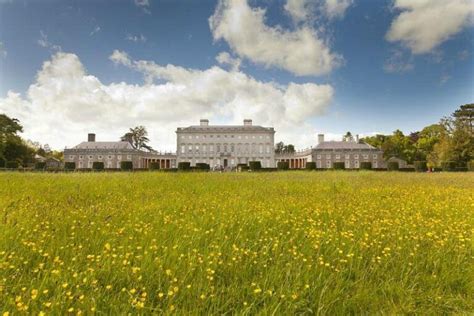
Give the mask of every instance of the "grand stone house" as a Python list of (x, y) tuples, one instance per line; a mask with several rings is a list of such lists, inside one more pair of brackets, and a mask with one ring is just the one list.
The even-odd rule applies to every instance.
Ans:
[(334, 162), (343, 162), (346, 169), (359, 169), (361, 162), (371, 162), (372, 168), (386, 168), (386, 163), (383, 157), (383, 151), (363, 142), (359, 142), (358, 135), (355, 139), (338, 141), (324, 141), (324, 134), (318, 134), (318, 145), (315, 147), (289, 154), (276, 155), (276, 161), (288, 161), (291, 169), (305, 168), (308, 161), (316, 162), (316, 167), (326, 169), (333, 168)]
[(219, 166), (232, 168), (240, 164), (246, 164), (250, 161), (260, 161), (263, 167), (275, 167), (274, 150), (274, 136), (275, 132), (274, 128), (253, 125), (251, 120), (248, 119), (244, 120), (243, 125), (209, 125), (208, 119), (201, 119), (199, 125), (178, 128), (176, 132), (177, 136), (177, 162), (190, 162), (193, 167), (198, 163), (207, 163), (212, 167)]
[(103, 162), (106, 169), (119, 169), (122, 161), (131, 161), (134, 169), (144, 168), (148, 168), (150, 162), (156, 162), (160, 163), (161, 168), (176, 168), (176, 155), (169, 153), (165, 153), (147, 152), (134, 149), (130, 143), (126, 141), (96, 141), (95, 134), (88, 134), (88, 141), (79, 144), (72, 148), (64, 150), (64, 162), (74, 162), (77, 169), (91, 169), (94, 162)]

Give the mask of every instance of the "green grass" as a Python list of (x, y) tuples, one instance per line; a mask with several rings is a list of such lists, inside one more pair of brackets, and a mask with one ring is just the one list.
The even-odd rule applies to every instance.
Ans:
[(375, 314), (425, 314), (474, 313), (474, 178), (472, 174), (411, 174), (375, 172), (283, 172), (238, 174), (188, 173), (171, 174), (161, 173), (42, 174), (24, 173), (0, 173), (0, 311), (9, 313), (84, 314), (168, 313), (185, 314)]

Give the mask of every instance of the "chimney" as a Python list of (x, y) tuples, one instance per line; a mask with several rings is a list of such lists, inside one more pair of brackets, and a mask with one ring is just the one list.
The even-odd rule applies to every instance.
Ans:
[(324, 142), (324, 134), (318, 134), (318, 144), (320, 144), (320, 143)]
[(359, 134), (356, 134), (355, 140), (357, 144), (358, 142), (359, 144)]
[(95, 136), (97, 136), (93, 133), (89, 133), (88, 136), (88, 142), (95, 142)]
[(252, 120), (250, 119), (244, 119), (243, 123), (244, 121), (244, 126), (252, 126)]
[(201, 119), (200, 122), (200, 126), (208, 126), (209, 124), (209, 120), (207, 119)]

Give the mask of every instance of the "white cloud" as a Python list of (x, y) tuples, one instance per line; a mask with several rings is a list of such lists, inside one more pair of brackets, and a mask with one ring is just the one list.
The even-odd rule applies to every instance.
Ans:
[(331, 19), (334, 18), (340, 18), (344, 16), (347, 9), (349, 8), (353, 1), (351, 0), (325, 0), (323, 5), (323, 9), (327, 17)]
[(287, 0), (286, 4), (285, 4), (284, 8), (290, 15), (295, 22), (299, 22), (308, 20), (310, 17), (313, 10), (309, 7), (314, 4), (315, 4), (315, 2), (310, 0)]
[(3, 42), (0, 42), (0, 58), (5, 58), (7, 56), (7, 52), (5, 48), (5, 44), (4, 46)]
[(134, 35), (128, 34), (127, 35), (125, 39), (129, 41), (138, 42), (139, 42), (143, 43), (147, 41), (147, 38), (142, 34), (138, 35)]
[(414, 69), (414, 64), (412, 56), (407, 56), (402, 50), (393, 50), (389, 58), (385, 62), (383, 66), (384, 71), (388, 73), (405, 73), (410, 71)]
[(322, 75), (327, 74), (342, 63), (342, 59), (339, 55), (332, 53), (326, 41), (321, 38), (317, 31), (307, 25), (299, 27), (294, 31), (286, 30), (279, 26), (272, 27), (265, 24), (265, 10), (260, 8), (253, 8), (249, 6), (246, 0), (220, 0), (214, 13), (209, 20), (210, 27), (215, 40), (225, 40), (236, 54), (242, 58), (246, 58), (257, 64), (261, 64), (267, 67), (277, 67), (291, 72), (298, 76), (311, 75)]
[(90, 36), (92, 36), (97, 33), (101, 30), (100, 26), (96, 26), (92, 32), (91, 31)]
[(144, 13), (151, 14), (151, 11), (149, 10), (150, 4), (149, 0), (134, 0), (134, 4), (138, 7), (142, 9)]
[(471, 0), (395, 0), (393, 8), (402, 12), (393, 20), (390, 28), (386, 35), (386, 39), (391, 42), (400, 42), (405, 46), (410, 49), (413, 54), (423, 54), (429, 52), (459, 32), (464, 28), (472, 24), (474, 20), (474, 2)]
[(315, 20), (317, 12), (322, 17), (329, 20), (337, 18), (342, 18), (345, 14), (346, 10), (349, 8), (353, 1), (351, 0), (323, 0), (319, 1), (311, 0), (287, 0), (287, 1), (284, 7), (285, 9), (296, 23)]
[(176, 127), (194, 124), (202, 117), (207, 117), (214, 123), (240, 123), (245, 118), (252, 118), (256, 124), (276, 127), (278, 138), (302, 146), (306, 145), (300, 133), (310, 133), (311, 128), (307, 120), (324, 112), (331, 102), (334, 91), (330, 85), (304, 84), (291, 83), (287, 86), (282, 86), (272, 82), (261, 82), (239, 71), (228, 71), (216, 66), (203, 70), (189, 69), (173, 65), (160, 65), (152, 61), (133, 60), (124, 52), (114, 51), (110, 58), (115, 63), (142, 72), (146, 78), (146, 85), (128, 84), (124, 82), (104, 84), (96, 77), (87, 73), (78, 57), (74, 54), (59, 52), (54, 54), (51, 60), (45, 62), (24, 97), (11, 91), (0, 102), (0, 111), (19, 119), (25, 128), (25, 137), (49, 144), (56, 148), (75, 145), (84, 139), (87, 132), (96, 132), (99, 140), (115, 140), (130, 127), (141, 124), (148, 127), (153, 146), (160, 149), (175, 150), (176, 137), (175, 133)]
[(227, 65), (231, 67), (229, 68), (234, 71), (238, 71), (240, 67), (241, 63), (241, 59), (237, 58), (233, 58), (228, 52), (221, 52), (216, 56), (216, 60), (219, 64), (223, 65)]
[(60, 51), (62, 50), (61, 46), (53, 44), (50, 41), (49, 43), (48, 37), (41, 29), (40, 31), (40, 38), (37, 42), (39, 46), (49, 49), (51, 51)]

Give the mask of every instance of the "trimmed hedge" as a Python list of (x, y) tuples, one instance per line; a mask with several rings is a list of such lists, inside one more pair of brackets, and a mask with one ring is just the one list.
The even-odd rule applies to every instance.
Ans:
[(160, 168), (160, 162), (151, 162), (149, 165), (149, 169), (152, 170), (159, 170)]
[(251, 171), (255, 171), (260, 170), (262, 169), (261, 162), (259, 161), (249, 161), (249, 167)]
[(0, 168), (5, 168), (5, 160), (2, 158), (0, 158)]
[(94, 161), (92, 165), (92, 169), (96, 171), (100, 171), (104, 170), (104, 163), (102, 162)]
[(196, 170), (199, 170), (206, 171), (210, 170), (210, 165), (206, 163), (196, 163)]
[(372, 170), (372, 163), (370, 162), (365, 161), (360, 163), (360, 168), (358, 169), (365, 170)]
[(280, 170), (288, 170), (289, 168), (289, 162), (285, 161), (281, 161), (277, 163), (277, 169)]
[(65, 162), (64, 167), (65, 170), (75, 170), (76, 166), (75, 167), (75, 162)]
[(415, 171), (420, 172), (426, 172), (428, 170), (427, 163), (426, 161), (414, 161), (414, 167)]
[(308, 170), (316, 170), (316, 162), (307, 162), (306, 165), (305, 169)]
[(467, 163), (467, 167), (469, 171), (474, 171), (474, 160), (472, 160)]
[(452, 161), (445, 161), (441, 163), (441, 167), (443, 171), (455, 171), (457, 166), (456, 162)]
[(387, 163), (387, 169), (390, 171), (395, 171), (399, 170), (399, 163), (395, 161), (392, 161)]
[(35, 165), (35, 170), (44, 170), (46, 167), (46, 163), (44, 162), (36, 162)]
[(18, 169), (19, 167), (19, 163), (16, 161), (7, 161), (5, 165), (6, 168), (9, 169)]
[(178, 165), (178, 170), (184, 171), (188, 171), (191, 170), (191, 163), (189, 162), (179, 162)]
[(120, 169), (124, 171), (134, 170), (133, 169), (133, 162), (131, 161), (121, 161), (120, 164)]
[(398, 171), (403, 172), (415, 172), (415, 168), (411, 167), (407, 167), (405, 168), (399, 168)]
[(345, 168), (345, 163), (343, 162), (334, 162), (333, 165), (333, 169), (336, 170), (344, 170)]

